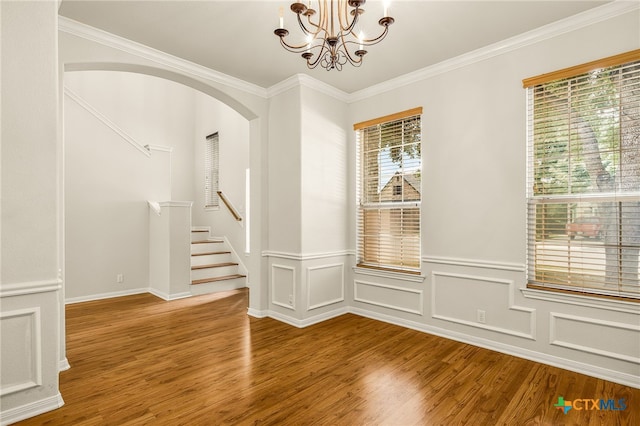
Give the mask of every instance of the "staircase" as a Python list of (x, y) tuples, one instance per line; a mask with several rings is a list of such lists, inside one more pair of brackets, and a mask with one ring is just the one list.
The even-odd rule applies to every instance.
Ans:
[(229, 290), (246, 287), (246, 272), (238, 260), (237, 256), (228, 243), (222, 238), (211, 238), (209, 228), (199, 227), (193, 227), (191, 231), (191, 283), (190, 290), (192, 295), (197, 295)]

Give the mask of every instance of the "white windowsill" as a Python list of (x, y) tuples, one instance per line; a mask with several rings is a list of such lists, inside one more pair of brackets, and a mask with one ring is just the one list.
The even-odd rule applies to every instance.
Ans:
[(370, 268), (366, 268), (355, 266), (353, 268), (354, 273), (363, 275), (367, 275), (393, 279), (405, 281), (418, 282), (423, 282), (426, 278), (426, 276), (406, 273), (382, 270)]
[(601, 309), (629, 313), (636, 314), (640, 314), (640, 303), (630, 302), (622, 300), (595, 297), (586, 295), (577, 295), (566, 293), (561, 293), (528, 288), (520, 288), (525, 298), (541, 300), (558, 303), (567, 304)]

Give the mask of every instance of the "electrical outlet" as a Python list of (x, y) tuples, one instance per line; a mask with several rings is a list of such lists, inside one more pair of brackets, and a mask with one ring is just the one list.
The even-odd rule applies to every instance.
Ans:
[(483, 310), (478, 309), (477, 312), (477, 322), (482, 323), (482, 324), (486, 323), (486, 312)]
[(294, 305), (294, 301), (293, 296), (291, 293), (289, 296), (289, 305), (293, 306)]
[(124, 282), (124, 278), (123, 274), (117, 274), (117, 275), (116, 279), (117, 283), (122, 283)]

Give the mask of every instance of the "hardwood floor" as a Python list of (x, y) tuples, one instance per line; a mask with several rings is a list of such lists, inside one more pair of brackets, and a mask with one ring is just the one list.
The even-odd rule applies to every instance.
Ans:
[[(247, 293), (245, 289), (167, 302), (148, 294), (77, 304), (67, 306), (67, 356), (72, 368), (60, 374), (60, 389), (66, 404), (62, 408), (19, 423), (23, 425), (451, 425), (640, 425), (640, 394), (639, 390), (350, 314), (300, 330), (271, 319), (258, 319), (247, 316)], [(554, 407), (560, 395), (567, 399), (625, 399), (626, 410), (570, 410), (566, 415)]]

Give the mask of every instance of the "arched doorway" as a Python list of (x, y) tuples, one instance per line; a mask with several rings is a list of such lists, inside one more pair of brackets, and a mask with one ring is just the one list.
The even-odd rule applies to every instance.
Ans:
[[(251, 154), (250, 164), (260, 164), (260, 149), (253, 150), (253, 146), (259, 146), (261, 141), (260, 128), (260, 119), (257, 114), (240, 102), (227, 94), (211, 86), (191, 77), (164, 69), (141, 65), (120, 63), (74, 63), (63, 66), (66, 73), (85, 71), (108, 71), (134, 73), (158, 78), (178, 83), (196, 90), (221, 102), (236, 112), (249, 122)], [(252, 228), (251, 239), (251, 253), (248, 259), (248, 268), (252, 271), (256, 271), (252, 275), (257, 278), (248, 283), (251, 290), (252, 298), (256, 297), (257, 302), (253, 305), (250, 301), (250, 305), (260, 306), (260, 288), (255, 286), (260, 284), (260, 261), (261, 246), (259, 226)], [(252, 217), (261, 217), (260, 208), (259, 187), (251, 191), (257, 197), (252, 196)], [(259, 182), (260, 170), (252, 171), (252, 179), (250, 187), (256, 186), (254, 182)], [(64, 342), (65, 338), (64, 333), (61, 337), (61, 352), (64, 356), (65, 350)], [(61, 330), (64, 330), (64, 309), (61, 309), (62, 315), (62, 323)], [(63, 210), (62, 227), (65, 236), (64, 228), (65, 214)], [(63, 244), (66, 245), (66, 239), (63, 237)]]

